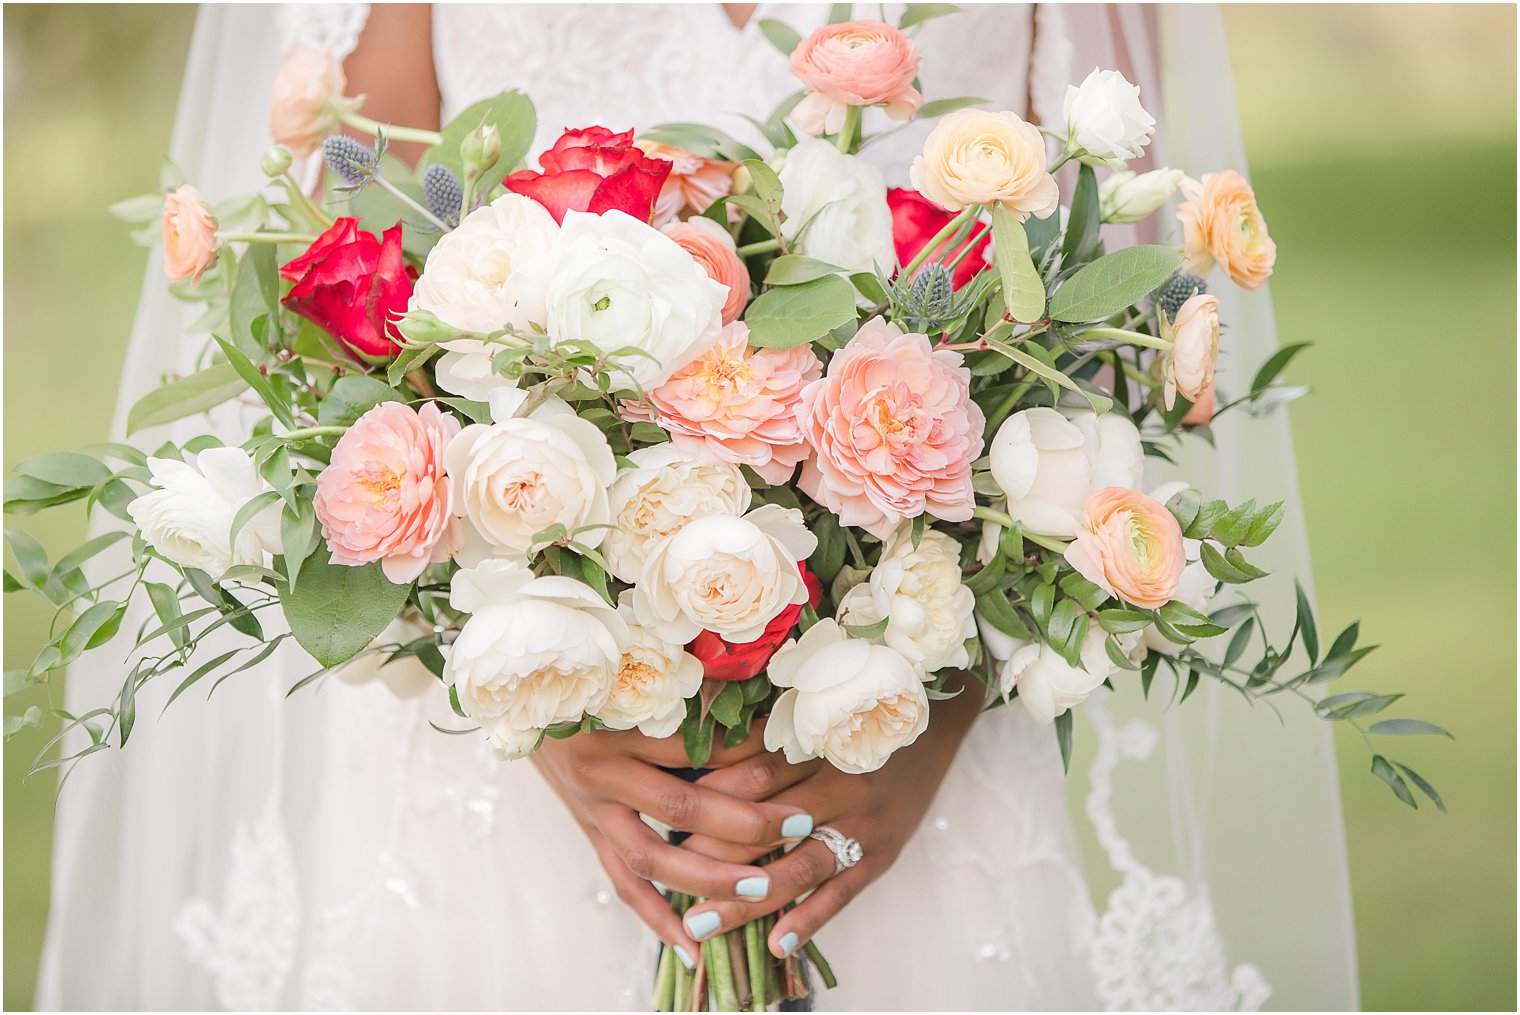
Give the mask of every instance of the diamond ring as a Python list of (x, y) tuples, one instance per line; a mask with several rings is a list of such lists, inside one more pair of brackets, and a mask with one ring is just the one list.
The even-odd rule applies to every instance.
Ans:
[(822, 842), (834, 856), (836, 866), (830, 877), (836, 876), (843, 871), (856, 865), (863, 858), (863, 849), (858, 840), (846, 836), (830, 826), (819, 826), (808, 837)]

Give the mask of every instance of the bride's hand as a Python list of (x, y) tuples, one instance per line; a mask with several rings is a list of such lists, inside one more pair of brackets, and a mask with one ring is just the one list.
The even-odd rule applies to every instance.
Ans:
[[(742, 799), (723, 790), (690, 783), (660, 768), (685, 766), (686, 756), (679, 739), (651, 740), (635, 732), (601, 732), (579, 734), (563, 740), (547, 739), (531, 758), (592, 843), (620, 898), (666, 942), (694, 956), (695, 943), (651, 880), (683, 893), (716, 899), (767, 898), (770, 892), (770, 870), (750, 865), (750, 860), (807, 833), (814, 825), (802, 807), (779, 801), (763, 802), (763, 794)], [(639, 817), (642, 813), (674, 829), (747, 846), (753, 855), (738, 861), (710, 857), (671, 846)], [(731, 765), (764, 753), (759, 731), (737, 749), (715, 751), (710, 766)], [(796, 770), (768, 787), (771, 792), (806, 778), (815, 767), (787, 766)]]
[[(764, 868), (773, 878), (769, 898), (759, 902), (713, 899), (692, 908), (686, 915), (686, 928), (696, 941), (758, 918), (807, 893), (813, 894), (780, 918), (769, 935), (769, 948), (778, 957), (792, 954), (861, 891), (889, 868), (922, 820), (965, 735), (979, 711), (984, 696), (980, 682), (963, 677), (965, 690), (955, 698), (935, 702), (930, 726), (912, 746), (896, 752), (880, 770), (864, 775), (848, 775), (828, 764), (813, 763), (809, 774), (801, 779), (780, 754), (759, 753), (703, 777), (696, 786), (738, 798), (767, 801), (807, 811), (821, 825), (827, 825), (860, 842), (864, 856), (857, 865), (831, 878), (836, 861), (824, 843), (811, 839)], [(701, 833), (686, 840), (681, 849), (716, 860), (745, 864), (763, 856), (767, 850)]]

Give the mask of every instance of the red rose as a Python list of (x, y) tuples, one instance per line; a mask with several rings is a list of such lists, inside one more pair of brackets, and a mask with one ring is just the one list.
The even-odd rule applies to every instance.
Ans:
[(513, 173), (503, 181), (507, 189), (541, 203), (559, 223), (569, 210), (598, 214), (618, 209), (643, 222), (649, 222), (660, 191), (673, 165), (666, 159), (651, 157), (633, 145), (633, 130), (617, 133), (600, 126), (565, 131), (550, 150), (538, 157), (543, 172), (524, 170)]
[(413, 273), (405, 266), (402, 255), (400, 222), (384, 232), (383, 239), (359, 229), (355, 218), (340, 218), (303, 253), (280, 268), (283, 277), (296, 284), (282, 302), (294, 312), (321, 326), (348, 348), (368, 356), (387, 357), (393, 355), (401, 338), (394, 322), (406, 312), (413, 290)]
[[(952, 214), (934, 205), (915, 190), (894, 187), (888, 191), (887, 200), (892, 213), (894, 245), (899, 263), (906, 266), (919, 252), (952, 218)], [(991, 231), (983, 229), (973, 249), (957, 266), (952, 277), (953, 288), (958, 289), (968, 283), (985, 265), (984, 257)], [(965, 240), (952, 251), (946, 252), (944, 246), (930, 255), (925, 261), (952, 262), (967, 245)]]
[[(769, 623), (760, 637), (750, 642), (734, 644), (726, 641), (713, 632), (703, 630), (686, 649), (703, 663), (705, 678), (722, 681), (743, 681), (763, 671), (772, 656), (787, 639), (800, 617), (802, 605), (789, 605)], [(809, 594), (809, 603), (816, 609), (821, 599), (821, 585), (817, 577), (802, 564), (798, 565)]]

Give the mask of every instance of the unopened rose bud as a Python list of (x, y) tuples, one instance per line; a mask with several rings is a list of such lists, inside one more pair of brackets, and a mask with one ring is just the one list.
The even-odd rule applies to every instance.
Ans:
[(260, 164), (261, 170), (269, 177), (273, 178), (278, 177), (287, 172), (293, 163), (293, 154), (289, 148), (281, 144), (276, 144), (268, 148), (263, 154)]
[(501, 148), (501, 141), (499, 132), (493, 125), (484, 123), (465, 138), (461, 145), (461, 156), (466, 177), (478, 178), (491, 170), (500, 158)]
[(1131, 171), (1114, 172), (1100, 187), (1099, 194), (1102, 221), (1106, 223), (1136, 223), (1151, 215), (1173, 195), (1184, 175), (1181, 170), (1164, 168), (1137, 175)]
[(397, 323), (397, 327), (407, 342), (418, 345), (431, 345), (459, 338), (462, 333), (439, 320), (434, 314), (424, 310), (411, 310)]

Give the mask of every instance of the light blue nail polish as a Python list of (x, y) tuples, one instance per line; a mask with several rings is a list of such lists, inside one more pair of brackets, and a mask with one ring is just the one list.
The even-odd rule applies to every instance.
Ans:
[(789, 932), (782, 937), (778, 943), (784, 957), (790, 957), (797, 947), (798, 943), (798, 937), (796, 933)]
[(688, 970), (694, 970), (694, 962), (683, 947), (676, 945), (673, 949), (680, 960)]
[(783, 838), (802, 838), (808, 835), (813, 829), (813, 820), (811, 816), (806, 814), (794, 814), (785, 819), (781, 828)]
[(769, 878), (764, 876), (755, 876), (742, 879), (736, 884), (735, 890), (736, 894), (755, 899), (763, 899), (768, 895), (770, 884)]
[(698, 913), (689, 913), (685, 919), (685, 926), (693, 938), (700, 941), (708, 937), (716, 931), (720, 923), (720, 918), (717, 912), (709, 910)]

